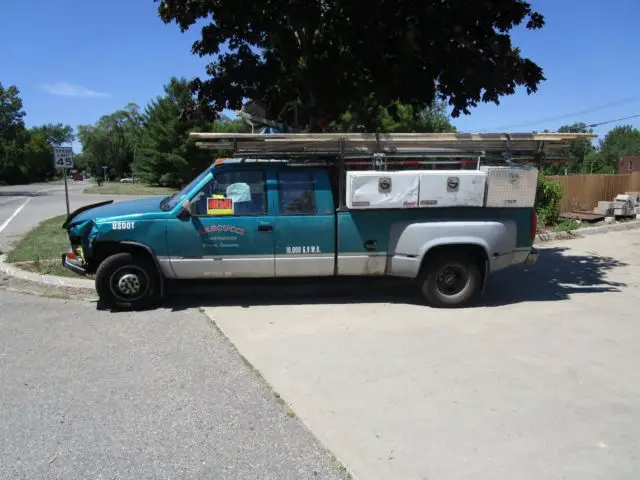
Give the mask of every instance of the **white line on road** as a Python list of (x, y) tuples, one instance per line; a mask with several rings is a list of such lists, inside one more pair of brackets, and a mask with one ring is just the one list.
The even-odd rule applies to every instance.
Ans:
[(19, 206), (9, 218), (1, 225), (0, 226), (0, 232), (2, 232), (7, 226), (20, 212), (32, 198), (33, 197), (29, 197), (23, 204)]

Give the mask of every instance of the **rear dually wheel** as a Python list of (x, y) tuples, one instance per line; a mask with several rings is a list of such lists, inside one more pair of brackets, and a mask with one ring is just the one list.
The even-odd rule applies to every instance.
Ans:
[(482, 272), (477, 258), (464, 252), (447, 252), (429, 259), (418, 279), (420, 289), (423, 296), (431, 306), (442, 308), (451, 308), (468, 306), (476, 299), (482, 289)]

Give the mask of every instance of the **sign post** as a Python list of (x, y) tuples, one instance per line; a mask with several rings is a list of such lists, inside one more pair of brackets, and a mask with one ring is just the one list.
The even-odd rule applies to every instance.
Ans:
[(67, 177), (68, 175), (68, 169), (74, 168), (73, 152), (72, 147), (54, 147), (54, 168), (61, 169), (63, 170), (67, 215), (71, 214), (70, 213)]

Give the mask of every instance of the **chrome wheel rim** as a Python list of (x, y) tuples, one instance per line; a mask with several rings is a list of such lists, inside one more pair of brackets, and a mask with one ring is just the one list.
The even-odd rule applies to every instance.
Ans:
[(132, 265), (118, 268), (111, 276), (109, 282), (112, 293), (118, 300), (128, 302), (137, 300), (145, 296), (149, 288), (149, 279), (145, 271), (138, 267)]

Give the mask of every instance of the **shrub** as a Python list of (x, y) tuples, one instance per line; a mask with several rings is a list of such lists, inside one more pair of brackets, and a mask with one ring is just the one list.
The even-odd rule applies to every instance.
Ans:
[(536, 201), (536, 212), (540, 221), (546, 226), (554, 225), (558, 223), (560, 213), (559, 208), (560, 201), (563, 195), (562, 188), (559, 183), (547, 180), (542, 174), (538, 179)]

